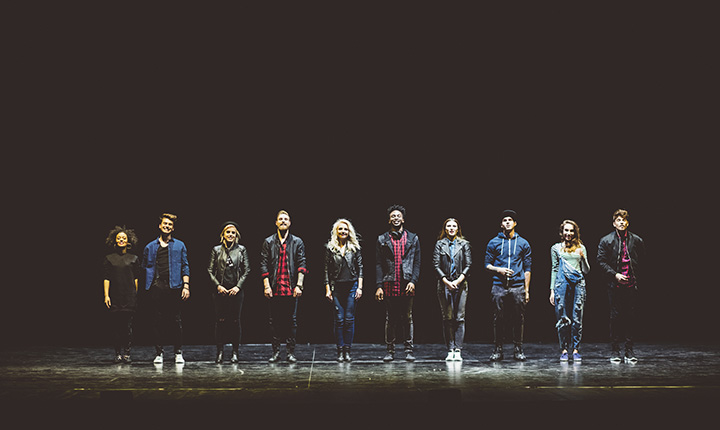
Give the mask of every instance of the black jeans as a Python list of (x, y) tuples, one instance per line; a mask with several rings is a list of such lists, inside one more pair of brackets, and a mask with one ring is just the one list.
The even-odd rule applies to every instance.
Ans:
[(634, 343), (634, 336), (636, 315), (637, 299), (638, 291), (634, 288), (621, 287), (616, 287), (610, 288), (608, 292), (610, 313), (610, 336), (613, 350), (619, 350), (620, 343), (624, 342), (626, 348), (632, 348)]
[(153, 338), (156, 348), (156, 352), (161, 353), (163, 349), (163, 330), (167, 334), (171, 343), (173, 344), (175, 353), (180, 352), (182, 344), (182, 331), (181, 308), (182, 300), (181, 296), (182, 292), (181, 288), (171, 289), (166, 281), (156, 279), (150, 287), (150, 300), (152, 323)]
[(521, 345), (523, 341), (525, 310), (525, 293), (524, 286), (506, 288), (494, 285), (492, 288), (492, 298), (494, 305), (493, 329), (494, 341), (495, 346), (502, 346), (504, 341), (505, 328), (506, 322), (506, 314), (509, 308), (512, 318), (511, 322), (512, 326), (513, 342), (517, 345)]
[(386, 312), (385, 327), (385, 338), (386, 346), (388, 351), (394, 353), (398, 332), (403, 335), (403, 340), (405, 352), (412, 352), (413, 348), (414, 329), (413, 318), (413, 307), (414, 297), (410, 296), (385, 296), (383, 300), (385, 303)]
[(272, 346), (274, 351), (278, 350), (284, 338), (288, 351), (294, 351), (296, 343), (297, 325), (297, 311), (298, 299), (292, 296), (274, 296), (269, 299), (269, 322), (272, 339)]
[(241, 340), (241, 314), (244, 297), (244, 291), (241, 289), (237, 294), (233, 296), (217, 294), (213, 294), (213, 301), (215, 313), (215, 336), (216, 344), (219, 350), (225, 343), (231, 343), (234, 350), (238, 350)]
[(134, 314), (134, 312), (129, 310), (110, 310), (110, 319), (112, 334), (114, 348), (117, 355), (123, 354), (125, 355), (129, 355), (132, 342), (132, 325)]

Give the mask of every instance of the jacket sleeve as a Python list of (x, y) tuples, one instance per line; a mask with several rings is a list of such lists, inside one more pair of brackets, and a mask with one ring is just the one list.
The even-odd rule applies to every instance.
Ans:
[(242, 290), (243, 285), (250, 271), (250, 266), (246, 247), (242, 247), (240, 254), (241, 261), (238, 261), (242, 268), (242, 272), (239, 275), (238, 281), (235, 286)]
[(524, 273), (531, 272), (532, 262), (532, 253), (530, 245), (529, 246), (529, 242), (523, 256), (523, 269)]
[(364, 268), (362, 254), (361, 249), (357, 249), (359, 250), (356, 253), (356, 261), (358, 278), (364, 278)]
[(305, 247), (304, 243), (301, 238), (297, 238), (296, 255), (296, 261), (298, 274), (299, 273), (307, 274), (308, 272), (306, 265)]
[(489, 241), (486, 247), (484, 266), (486, 269), (489, 265), (493, 265), (496, 259), (496, 256), (494, 251), (494, 247), (492, 245), (492, 241), (493, 240)]
[(467, 278), (469, 276), (469, 272), (472, 264), (471, 247), (471, 246), (469, 242), (465, 242), (463, 249), (464, 266), (462, 274)]
[(181, 249), (181, 275), (184, 276), (190, 276), (190, 272), (188, 258), (188, 254), (187, 249), (184, 243)]
[(375, 251), (376, 273), (376, 284), (377, 288), (382, 288), (384, 273), (383, 275), (382, 264), (381, 259), (383, 258), (381, 250), (380, 237), (376, 242)]
[(433, 261), (433, 266), (436, 272), (437, 276), (440, 280), (447, 275), (443, 271), (440, 264), (441, 248), (441, 241), (436, 241), (434, 248), (432, 257)]
[(560, 261), (559, 260), (560, 257), (557, 251), (556, 246), (551, 246), (551, 276), (550, 289), (554, 291), (555, 282), (559, 268)]
[(261, 274), (261, 278), (267, 278), (269, 275), (269, 266), (268, 268), (270, 253), (270, 246), (271, 246), (269, 241), (265, 240), (262, 245), (261, 252), (260, 266)]
[(217, 254), (216, 249), (217, 248), (213, 247), (210, 254), (210, 258), (207, 269), (212, 286), (216, 289), (219, 284), (220, 286), (220, 282), (215, 276), (215, 269), (217, 262)]
[(617, 272), (616, 272), (611, 265), (612, 253), (612, 242), (602, 238), (598, 246), (597, 257), (597, 261), (603, 273), (604, 273), (611, 278), (615, 276)]
[(328, 285), (330, 284), (329, 279), (330, 281), (330, 277), (329, 274), (332, 255), (330, 249), (326, 244), (325, 248), (324, 263), (324, 285)]
[(421, 261), (421, 250), (419, 237), (416, 236), (416, 244), (415, 255), (413, 261), (413, 271), (412, 275), (411, 282), (417, 286), (419, 282), (420, 275)]

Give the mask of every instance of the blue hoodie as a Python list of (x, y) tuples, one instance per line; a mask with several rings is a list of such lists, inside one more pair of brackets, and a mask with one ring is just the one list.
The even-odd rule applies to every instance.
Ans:
[(513, 274), (509, 279), (497, 273), (493, 274), (493, 285), (505, 287), (515, 287), (524, 286), (525, 279), (524, 272), (531, 272), (531, 248), (527, 240), (523, 238), (516, 232), (512, 239), (508, 239), (502, 231), (498, 235), (489, 241), (486, 249), (485, 266), (491, 265), (497, 267), (509, 268), (513, 270)]

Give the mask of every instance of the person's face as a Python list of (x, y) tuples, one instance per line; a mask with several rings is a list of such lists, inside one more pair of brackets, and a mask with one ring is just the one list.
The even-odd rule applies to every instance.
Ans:
[(618, 216), (613, 222), (613, 226), (619, 231), (624, 231), (628, 228), (629, 224), (629, 223), (625, 218)]
[(512, 217), (506, 217), (502, 219), (501, 224), (501, 228), (506, 231), (511, 231), (515, 228), (517, 224)]
[(393, 226), (393, 227), (397, 229), (401, 227), (404, 223), (404, 218), (402, 213), (398, 210), (395, 210), (390, 213), (389, 220), (389, 224)]
[(235, 227), (233, 226), (229, 226), (224, 230), (223, 235), (224, 240), (228, 243), (232, 243), (236, 240), (238, 233)]
[(568, 242), (574, 239), (575, 235), (576, 235), (575, 228), (572, 224), (566, 223), (563, 227), (563, 232), (562, 236), (564, 240)]
[(121, 248), (125, 248), (127, 246), (128, 242), (128, 238), (126, 234), (127, 233), (121, 232), (116, 235), (116, 243), (117, 247)]
[(280, 214), (277, 218), (276, 223), (277, 229), (281, 231), (287, 231), (289, 228), (291, 224), (290, 217), (286, 214)]
[(167, 218), (163, 218), (160, 223), (159, 228), (162, 233), (167, 235), (172, 233), (174, 230), (174, 222), (171, 220)]
[(446, 223), (445, 228), (446, 232), (449, 237), (453, 238), (457, 235), (458, 227), (457, 223), (455, 221), (451, 220)]
[(346, 241), (349, 236), (349, 229), (346, 223), (340, 223), (337, 227), (337, 228), (336, 232), (339, 239), (344, 241), (345, 239)]

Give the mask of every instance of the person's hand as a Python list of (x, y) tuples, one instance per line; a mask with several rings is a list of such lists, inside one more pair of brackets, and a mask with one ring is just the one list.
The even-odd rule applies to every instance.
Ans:
[(620, 273), (617, 273), (615, 276), (616, 280), (620, 283), (625, 283), (629, 281), (629, 277), (624, 275)]
[(272, 289), (270, 286), (266, 286), (264, 289), (264, 295), (266, 298), (270, 298), (273, 296)]
[(329, 285), (326, 285), (326, 292), (325, 296), (328, 300), (329, 302), (333, 302), (333, 299), (332, 292)]
[(448, 281), (446, 278), (444, 278), (442, 279), (445, 285), (448, 290), (453, 291), (457, 289), (457, 286), (455, 282)]
[(218, 285), (217, 288), (217, 292), (220, 294), (226, 295), (228, 292), (228, 290), (221, 285)]
[(507, 277), (511, 277), (513, 275), (514, 271), (508, 268), (498, 268), (497, 272), (502, 275)]
[(109, 296), (105, 296), (104, 301), (105, 304), (107, 308), (110, 308), (111, 306), (111, 300)]
[(357, 288), (356, 290), (355, 299), (357, 300), (361, 298), (362, 296), (362, 288)]
[(529, 290), (526, 290), (525, 293), (525, 302), (526, 304), (529, 303), (530, 299), (530, 295)]
[(190, 296), (190, 292), (189, 288), (184, 287), (182, 290), (181, 297), (183, 301), (187, 300)]
[(296, 286), (296, 287), (293, 292), (293, 297), (297, 298), (301, 296), (302, 296), (302, 290), (300, 286)]
[(375, 299), (378, 301), (382, 301), (384, 297), (383, 289), (381, 287), (377, 289), (375, 295)]
[(414, 283), (411, 282), (407, 284), (405, 292), (406, 292), (407, 294), (414, 293), (415, 289), (415, 287)]
[(549, 299), (550, 303), (554, 306), (555, 306), (554, 290), (552, 289), (551, 288)]
[(237, 295), (239, 293), (240, 289), (236, 286), (229, 290), (226, 290), (228, 295), (233, 296)]

